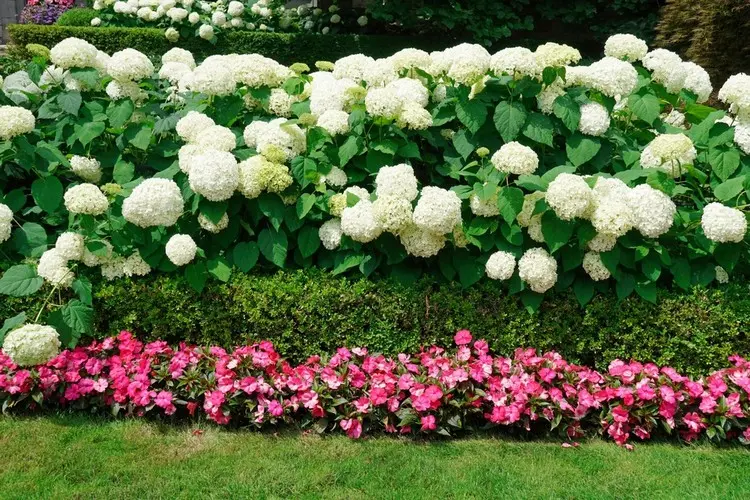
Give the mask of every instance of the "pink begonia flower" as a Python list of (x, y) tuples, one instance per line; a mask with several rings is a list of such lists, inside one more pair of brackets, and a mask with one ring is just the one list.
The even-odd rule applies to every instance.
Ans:
[(154, 400), (154, 404), (160, 408), (164, 409), (166, 415), (171, 415), (176, 412), (176, 408), (172, 401), (173, 396), (171, 392), (165, 391), (160, 391), (156, 396)]
[(434, 430), (437, 428), (435, 416), (433, 415), (428, 415), (421, 417), (421, 431), (425, 432)]
[(356, 419), (345, 419), (340, 422), (341, 428), (345, 430), (348, 437), (353, 439), (357, 439), (361, 436), (362, 430), (362, 426), (360, 421)]
[(469, 344), (473, 340), (469, 330), (460, 330), (455, 334), (454, 339), (456, 345), (460, 346)]
[(268, 409), (269, 413), (275, 417), (278, 417), (282, 415), (284, 411), (282, 406), (278, 401), (274, 400), (271, 400), (268, 406)]
[(108, 388), (109, 384), (106, 378), (101, 377), (95, 382), (93, 388), (96, 392), (103, 393)]
[(621, 406), (616, 406), (612, 411), (613, 418), (615, 422), (626, 423), (629, 419), (629, 415), (628, 410)]

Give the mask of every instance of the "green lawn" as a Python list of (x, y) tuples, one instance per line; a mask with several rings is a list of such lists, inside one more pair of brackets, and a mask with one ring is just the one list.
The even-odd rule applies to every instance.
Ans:
[(600, 440), (586, 441), (579, 449), (565, 449), (555, 442), (521, 442), (516, 440), (485, 438), (436, 442), (417, 442), (395, 438), (368, 439), (356, 442), (341, 436), (321, 437), (289, 432), (279, 436), (249, 432), (227, 432), (211, 426), (175, 428), (133, 420), (110, 421), (64, 416), (51, 418), (21, 419), (0, 417), (0, 498), (252, 498), (651, 498), (750, 498), (750, 451), (738, 447), (716, 448), (708, 445), (684, 446), (663, 443), (637, 446), (632, 453)]

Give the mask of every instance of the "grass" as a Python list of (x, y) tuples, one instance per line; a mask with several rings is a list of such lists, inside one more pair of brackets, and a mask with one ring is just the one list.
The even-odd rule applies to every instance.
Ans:
[(62, 416), (27, 419), (0, 417), (0, 497), (4, 499), (57, 498), (396, 498), (593, 498), (750, 498), (750, 451), (737, 447), (689, 446), (661, 443), (638, 445), (632, 453), (597, 439), (585, 441), (579, 449), (563, 449), (558, 442), (525, 442), (510, 439), (486, 438), (431, 442), (418, 442), (389, 437), (352, 441), (342, 436), (321, 437), (290, 432), (278, 435), (249, 432), (229, 432), (210, 426), (172, 427), (134, 420), (109, 421), (83, 417)]

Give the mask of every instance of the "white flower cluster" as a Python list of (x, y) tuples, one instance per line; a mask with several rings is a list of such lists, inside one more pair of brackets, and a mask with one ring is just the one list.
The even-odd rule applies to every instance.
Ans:
[(507, 174), (524, 175), (528, 175), (534, 173), (538, 167), (539, 161), (537, 154), (532, 149), (517, 142), (513, 141), (505, 144), (491, 157), (491, 162), (496, 169)]
[(67, 260), (79, 261), (82, 257), (84, 252), (84, 239), (82, 235), (72, 232), (63, 232), (56, 240), (55, 248), (60, 256)]
[(563, 220), (570, 220), (578, 217), (582, 217), (587, 211), (592, 200), (592, 191), (585, 179), (577, 175), (568, 173), (560, 173), (553, 181), (549, 183), (545, 197), (546, 202), (559, 218)]
[(520, 47), (512, 47), (503, 49), (492, 55), (490, 62), (490, 69), (497, 75), (507, 74), (516, 78), (520, 78), (526, 76), (537, 78), (541, 77), (543, 68), (540, 67), (534, 52), (526, 48)]
[(532, 291), (539, 293), (543, 293), (553, 287), (557, 281), (557, 262), (547, 251), (541, 248), (531, 248), (526, 251), (518, 262), (519, 275), (522, 281), (527, 284)]
[(460, 224), (462, 220), (461, 213), (461, 201), (455, 192), (433, 186), (427, 186), (422, 189), (421, 194), (413, 213), (413, 220), (416, 226), (424, 230), (439, 234), (446, 234), (451, 233), (456, 226)]
[(31, 367), (45, 364), (57, 356), (61, 345), (57, 331), (51, 326), (36, 324), (26, 324), (8, 333), (5, 338), (2, 347), (5, 354), (9, 356), (14, 363), (21, 367)]
[(486, 274), (490, 279), (497, 280), (507, 280), (512, 277), (516, 266), (516, 261), (514, 255), (509, 252), (499, 251), (492, 254), (487, 261), (485, 267)]
[(186, 234), (174, 234), (168, 241), (165, 247), (165, 252), (168, 259), (176, 266), (183, 266), (189, 264), (195, 257), (197, 250), (197, 246), (192, 237)]
[(0, 203), (0, 244), (6, 241), (10, 238), (12, 226), (11, 225), (13, 218), (13, 213), (7, 205)]
[(151, 76), (154, 72), (154, 67), (152, 63), (146, 55), (132, 48), (127, 48), (112, 54), (107, 66), (107, 73), (115, 80), (119, 82), (134, 82), (142, 80)]
[(744, 73), (740, 73), (731, 76), (725, 83), (720, 90), (718, 94), (718, 99), (730, 106), (730, 111), (741, 119), (750, 120), (750, 76)]
[(90, 183), (98, 183), (101, 179), (102, 174), (100, 162), (94, 158), (91, 158), (74, 155), (70, 160), (71, 170), (82, 179)]
[(701, 219), (701, 225), (707, 238), (718, 243), (738, 243), (743, 240), (747, 231), (747, 220), (744, 213), (738, 209), (732, 208), (716, 202), (713, 202), (704, 207)]
[(646, 42), (631, 34), (617, 34), (609, 37), (605, 43), (604, 52), (606, 56), (633, 62), (641, 60), (648, 52), (648, 47)]
[(70, 287), (75, 277), (74, 273), (68, 267), (68, 259), (65, 258), (60, 250), (55, 247), (46, 251), (41, 256), (37, 268), (37, 274), (53, 285), (63, 288)]
[(643, 63), (646, 68), (652, 71), (652, 79), (664, 85), (669, 93), (679, 93), (683, 88), (696, 94), (699, 102), (705, 102), (709, 97), (713, 89), (708, 73), (698, 65), (691, 62), (683, 62), (679, 55), (666, 49), (656, 49), (647, 53), (643, 58)]
[(576, 49), (564, 44), (558, 44), (553, 42), (549, 42), (542, 45), (538, 46), (534, 54), (538, 65), (543, 69), (549, 67), (562, 67), (576, 63), (581, 60), (581, 53)]
[(584, 256), (582, 264), (583, 269), (593, 281), (601, 281), (606, 280), (612, 275), (603, 263), (598, 252), (587, 252)]
[(485, 48), (477, 44), (463, 43), (457, 46), (446, 49), (440, 52), (434, 52), (430, 54), (432, 62), (432, 66), (429, 72), (435, 76), (444, 75), (456, 82), (466, 85), (471, 85), (483, 79), (490, 67), (491, 57)]
[(610, 118), (607, 109), (601, 104), (594, 102), (590, 102), (580, 106), (580, 112), (579, 131), (586, 135), (597, 136), (601, 136), (609, 129), (610, 123)]
[(36, 122), (34, 114), (24, 108), (13, 106), (0, 106), (0, 141), (7, 141), (15, 137), (32, 131), (35, 127)]
[(85, 183), (70, 187), (64, 194), (64, 204), (67, 210), (73, 214), (100, 215), (106, 212), (109, 207), (109, 202), (98, 186), (90, 183)]
[(246, 197), (251, 199), (257, 197), (264, 191), (279, 193), (283, 191), (293, 183), (288, 167), (280, 163), (272, 162), (261, 155), (257, 155), (247, 159), (239, 164), (239, 176), (238, 191)]
[(640, 162), (642, 168), (648, 169), (652, 168), (660, 170), (676, 178), (680, 176), (685, 170), (686, 166), (692, 165), (697, 156), (697, 152), (690, 138), (683, 134), (661, 134), (652, 140), (641, 153)]
[(63, 40), (50, 49), (50, 61), (56, 66), (64, 69), (79, 68), (93, 68), (97, 66), (97, 59), (98, 51), (95, 46), (81, 39), (71, 37)]
[(331, 109), (323, 112), (317, 120), (317, 125), (327, 131), (332, 136), (345, 134), (350, 130), (349, 121), (349, 114), (341, 110)]
[(339, 247), (342, 235), (341, 220), (338, 218), (334, 218), (323, 223), (319, 230), (319, 237), (324, 247), (328, 250), (333, 250)]
[(173, 180), (160, 178), (153, 178), (145, 180), (133, 189), (132, 193), (122, 202), (122, 215), (128, 221), (140, 227), (167, 226), (174, 225), (182, 214), (184, 206), (184, 201), (179, 187)]

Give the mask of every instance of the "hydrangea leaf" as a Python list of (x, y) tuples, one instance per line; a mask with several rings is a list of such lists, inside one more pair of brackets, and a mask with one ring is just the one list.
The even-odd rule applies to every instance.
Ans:
[(494, 118), (495, 127), (505, 142), (513, 141), (521, 131), (527, 119), (527, 113), (522, 103), (518, 101), (511, 102), (503, 101), (498, 104), (495, 109)]

